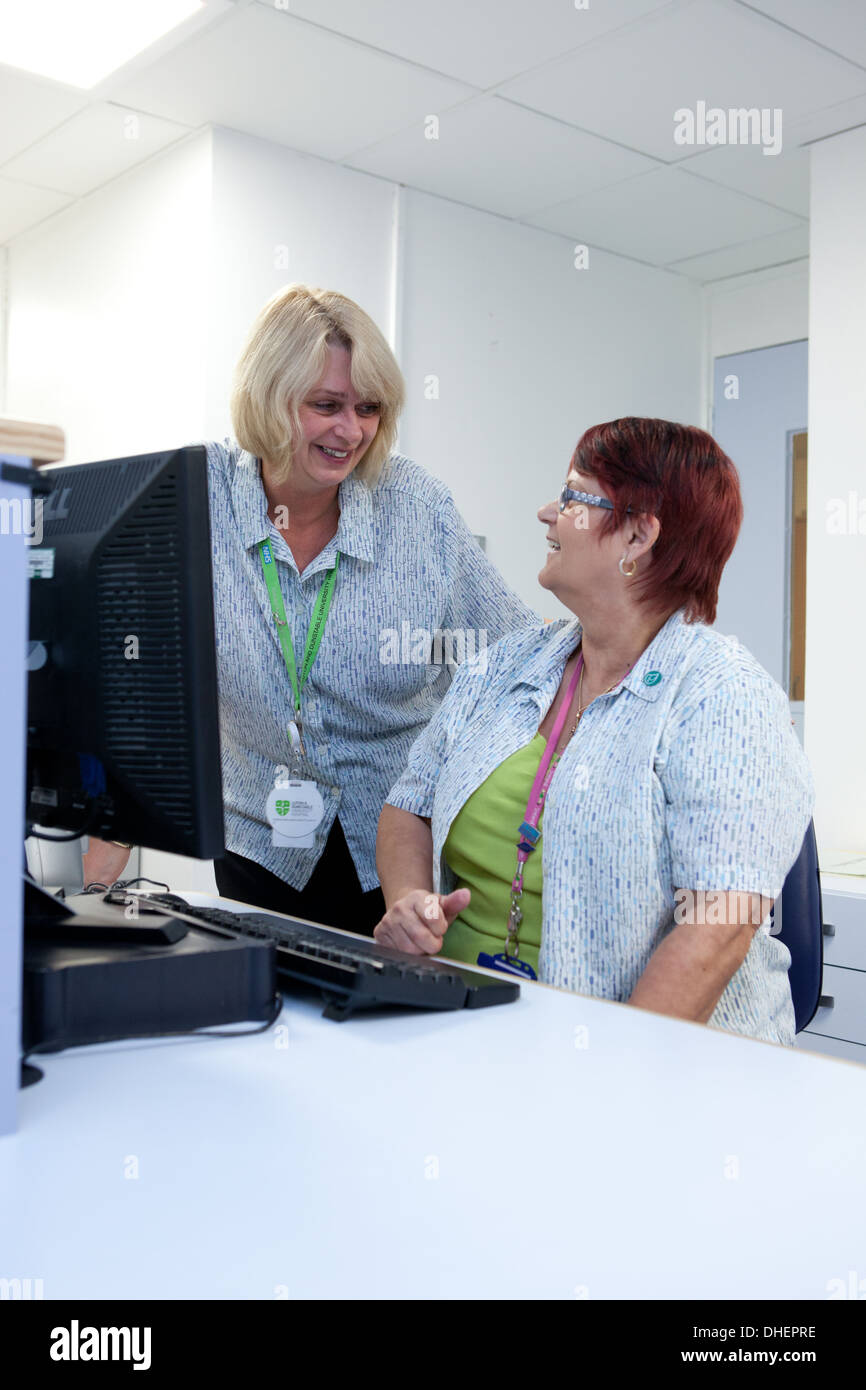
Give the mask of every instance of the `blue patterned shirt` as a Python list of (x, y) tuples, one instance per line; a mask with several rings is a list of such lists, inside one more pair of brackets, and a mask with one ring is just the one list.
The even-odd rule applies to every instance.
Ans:
[[(744, 647), (703, 624), (686, 624), (681, 611), (670, 617), (617, 690), (592, 701), (566, 747), (545, 799), (543, 838), (543, 920), (538, 979), (585, 995), (627, 1001), (657, 946), (675, 924), (676, 890), (759, 892), (776, 898), (801, 846), (814, 803), (811, 772), (792, 728), (785, 693)], [(503, 760), (532, 740), (559, 687), (567, 658), (580, 638), (580, 623), (563, 619), (553, 625), (511, 633), (486, 654), (485, 669), (469, 663), (460, 669), (440, 709), (412, 749), (408, 767), (387, 796), (388, 803), (432, 820), (435, 888), (450, 892), (455, 881), (443, 857), (443, 847), (458, 810)], [(787, 1044), (794, 1040), (794, 1017), (787, 971), (791, 955), (766, 924), (756, 929), (746, 958), (723, 992), (709, 1023), (722, 1029)], [(711, 898), (704, 900), (707, 921), (713, 922)], [(516, 844), (517, 825), (502, 829)]]
[[(471, 535), (446, 485), (404, 457), (393, 454), (373, 489), (351, 474), (340, 486), (340, 519), (336, 536), (300, 575), (286, 541), (268, 517), (258, 461), (232, 441), (207, 443), (213, 562), (226, 848), (255, 861), (299, 890), (308, 882), (337, 813), (364, 891), (376, 888), (375, 843), (377, 823), (388, 789), (404, 767), (413, 742), (439, 706), (458, 662), (515, 628), (539, 619), (509, 588)], [(259, 541), (270, 539), (299, 669), (318, 590), (340, 551), (340, 564), (333, 600), (317, 657), (300, 697), (307, 766), (325, 801), (325, 814), (313, 850), (274, 848), (265, 815), (266, 798), (290, 760), (287, 727), (293, 715), (293, 697), (261, 566)]]

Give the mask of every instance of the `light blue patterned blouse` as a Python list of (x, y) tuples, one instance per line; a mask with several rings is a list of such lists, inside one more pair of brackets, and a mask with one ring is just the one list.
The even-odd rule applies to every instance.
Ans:
[[(785, 693), (744, 647), (703, 624), (686, 624), (680, 611), (670, 617), (618, 689), (591, 702), (561, 759), (546, 798), (542, 842), (544, 884), (539, 979), (587, 995), (627, 1001), (658, 944), (673, 927), (676, 889), (757, 892), (775, 898), (800, 849), (814, 803), (811, 772), (793, 730)], [(440, 709), (412, 749), (407, 769), (388, 794), (388, 803), (432, 820), (435, 888), (449, 892), (455, 881), (441, 853), (458, 810), (498, 764), (531, 740), (551, 703), (581, 632), (577, 619), (509, 634), (486, 654), (486, 663), (461, 667)], [(748, 954), (724, 991), (709, 1022), (714, 1026), (774, 1042), (793, 1043), (795, 1024), (787, 972), (791, 954), (766, 925), (756, 929)]]
[[(451, 682), (455, 662), (514, 629), (540, 620), (509, 588), (475, 541), (445, 485), (404, 457), (393, 454), (374, 489), (351, 475), (340, 486), (340, 519), (336, 536), (299, 576), (288, 544), (269, 518), (257, 460), (231, 440), (206, 443), (212, 538), (226, 848), (260, 864), (298, 890), (307, 884), (337, 813), (364, 891), (376, 888), (375, 843), (377, 823), (388, 789), (404, 767), (412, 743), (436, 711)], [(263, 809), (281, 767), (289, 764), (287, 725), (292, 716), (293, 698), (262, 571), (258, 542), (271, 540), (298, 666), (301, 662), (315, 600), (339, 548), (341, 559), (333, 600), (319, 651), (302, 693), (303, 728), (309, 775), (316, 779), (326, 807), (313, 850), (273, 848)]]

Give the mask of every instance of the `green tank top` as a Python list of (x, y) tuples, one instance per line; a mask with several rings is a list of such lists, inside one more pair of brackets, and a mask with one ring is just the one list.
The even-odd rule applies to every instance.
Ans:
[[(504, 951), (512, 881), (517, 864), (518, 829), (525, 816), (528, 797), (545, 748), (545, 737), (537, 733), (531, 742), (501, 763), (468, 799), (452, 823), (444, 848), (445, 860), (457, 879), (456, 887), (471, 889), (471, 903), (446, 931), (441, 954), (474, 965), (480, 950), (493, 954)], [(520, 957), (537, 972), (542, 923), (542, 855), (540, 842), (525, 864), (522, 900), (523, 919), (519, 931)], [(543, 829), (543, 812), (537, 825)]]

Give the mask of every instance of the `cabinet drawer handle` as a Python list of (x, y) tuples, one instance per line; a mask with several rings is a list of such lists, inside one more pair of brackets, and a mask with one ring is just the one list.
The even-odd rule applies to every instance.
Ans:
[(833, 1008), (835, 1001), (833, 996), (829, 995), (820, 995), (818, 1003), (818, 1007)]
[(834, 925), (830, 923), (823, 923), (823, 934), (828, 937), (832, 937), (835, 936), (836, 930)]

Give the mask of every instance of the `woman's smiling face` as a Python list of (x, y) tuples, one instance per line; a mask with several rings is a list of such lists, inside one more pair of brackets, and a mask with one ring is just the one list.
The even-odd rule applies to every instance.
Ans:
[[(618, 530), (611, 536), (601, 536), (601, 530), (609, 510), (579, 502), (569, 502), (561, 513), (558, 499), (539, 509), (538, 519), (546, 526), (549, 550), (546, 562), (538, 576), (540, 584), (563, 598), (566, 592), (576, 594), (608, 577), (624, 547), (623, 539)], [(569, 488), (602, 497), (607, 496), (606, 490), (597, 478), (572, 468), (565, 480)]]
[(306, 490), (329, 489), (340, 483), (358, 464), (374, 438), (379, 427), (380, 411), (379, 402), (363, 400), (353, 388), (351, 380), (351, 355), (348, 348), (338, 345), (329, 345), (325, 367), (316, 385), (298, 406), (301, 436), (293, 453), (292, 481)]

